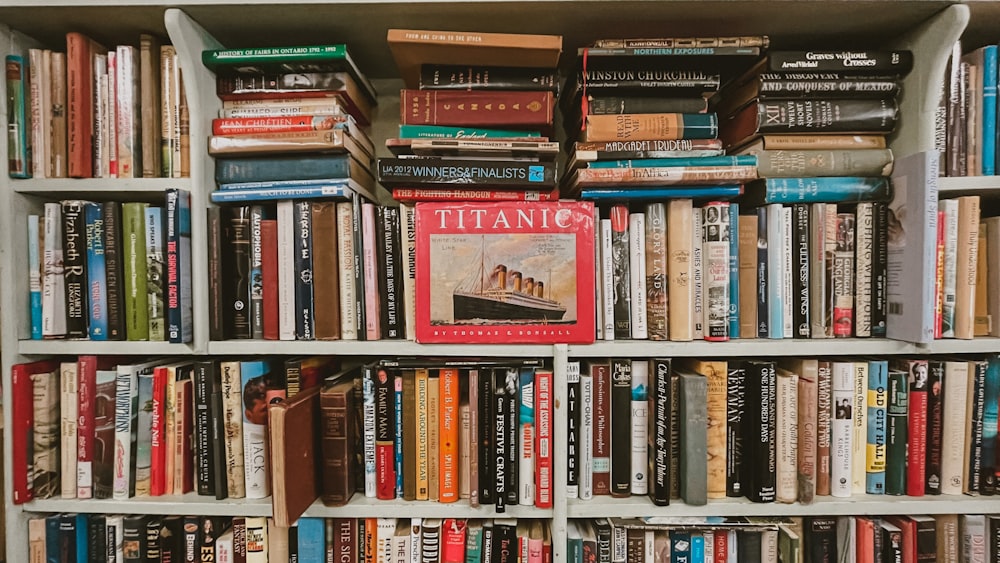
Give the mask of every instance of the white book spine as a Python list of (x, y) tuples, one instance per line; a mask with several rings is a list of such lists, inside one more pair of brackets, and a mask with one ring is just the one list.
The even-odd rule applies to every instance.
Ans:
[(648, 491), (648, 483), (649, 479), (648, 470), (649, 463), (648, 452), (648, 409), (647, 392), (649, 380), (648, 371), (649, 362), (645, 360), (634, 360), (631, 365), (632, 376), (631, 385), (631, 481), (630, 490), (632, 495), (646, 495)]
[[(409, 533), (401, 534), (396, 533), (392, 541), (392, 550), (393, 556), (392, 563), (408, 563), (412, 560), (410, 558), (411, 552), (410, 541), (410, 537)], [(399, 526), (405, 525), (406, 520), (399, 520), (396, 525)]]
[(231, 533), (227, 533), (218, 538), (215, 543), (215, 547), (216, 563), (233, 563), (235, 555), (233, 541), (233, 536)]
[[(655, 530), (644, 530), (644, 563), (656, 563), (655, 542)], [(706, 549), (704, 562), (713, 561), (709, 557), (709, 553)]]
[(279, 340), (295, 340), (295, 277), (294, 242), (295, 220), (294, 201), (279, 201), (276, 206), (277, 210), (277, 238), (278, 272)]
[(410, 542), (410, 562), (414, 562), (421, 561), (422, 547), (421, 535), (422, 525), (422, 518), (410, 518), (410, 534), (409, 538)]
[(729, 267), (730, 234), (729, 225), (729, 204), (722, 202), (712, 202), (703, 207), (703, 230), (704, 302), (704, 336), (705, 340), (722, 341), (729, 339), (730, 272)]
[(826, 296), (827, 289), (826, 282), (826, 236), (825, 231), (826, 215), (832, 204), (820, 203), (811, 204), (810, 213), (810, 236), (809, 240), (810, 250), (810, 302), (811, 338), (825, 338), (827, 333)]
[(727, 538), (727, 554), (726, 563), (738, 563), (738, 555), (739, 557), (738, 549), (736, 548), (738, 540), (736, 530), (726, 530)]
[(355, 308), (356, 293), (354, 253), (353, 204), (349, 202), (338, 202), (337, 208), (338, 250), (339, 254), (338, 259), (340, 291), (341, 325), (341, 340), (358, 340), (357, 316)]
[(601, 247), (601, 261), (602, 283), (604, 299), (604, 334), (606, 340), (614, 340), (614, 305), (613, 301), (614, 289), (613, 261), (612, 246), (612, 228), (610, 219), (602, 219), (600, 223)]
[(838, 563), (853, 563), (856, 559), (856, 518), (852, 516), (837, 517), (837, 543)]
[[(406, 340), (415, 340), (415, 294), (416, 262), (415, 258), (416, 250), (415, 210), (412, 204), (400, 204), (400, 228), (402, 232), (400, 238), (402, 242), (402, 259), (403, 285), (405, 330)], [(343, 305), (341, 303), (342, 311), (342, 319), (344, 312)]]
[(376, 541), (376, 559), (377, 563), (391, 563), (393, 554), (393, 540), (395, 533), (396, 522), (395, 518), (378, 518), (376, 529), (377, 536)]
[(118, 500), (125, 500), (129, 498), (130, 494), (131, 464), (131, 444), (133, 413), (138, 397), (137, 373), (128, 366), (119, 366), (116, 382), (115, 422), (115, 456), (113, 490), (113, 499)]
[(941, 494), (959, 495), (963, 493), (965, 478), (963, 470), (966, 438), (967, 397), (970, 374), (969, 364), (964, 361), (949, 361), (945, 364), (942, 442), (941, 473)]
[(835, 497), (850, 497), (852, 493), (852, 456), (853, 452), (852, 435), (854, 396), (853, 382), (854, 378), (854, 371), (852, 362), (833, 362), (832, 367), (832, 383), (833, 415), (831, 422), (831, 434), (830, 479), (831, 495)]
[(66, 317), (65, 284), (63, 263), (62, 236), (62, 223), (61, 204), (57, 202), (44, 204), (43, 247), (42, 296), (43, 328), (43, 337), (63, 337), (66, 332)]
[(707, 563), (711, 562), (714, 563), (715, 559), (715, 550), (714, 537), (715, 533), (719, 533), (711, 530), (706, 530), (702, 532), (704, 543), (704, 561)]
[(641, 213), (631, 213), (629, 217), (629, 261), (631, 289), (630, 310), (632, 339), (648, 339), (646, 308), (646, 295), (645, 238), (645, 214)]
[(578, 468), (579, 498), (586, 501), (593, 497), (593, 433), (594, 411), (593, 378), (589, 373), (580, 373), (580, 390), (581, 420), (579, 435), (580, 452)]
[(776, 428), (776, 451), (777, 457), (776, 480), (776, 501), (783, 503), (794, 503), (797, 499), (797, 462), (798, 456), (797, 413), (798, 375), (785, 369), (777, 369), (776, 387), (776, 407), (778, 414)]
[(704, 280), (703, 259), (702, 212), (700, 208), (692, 208), (692, 262), (691, 266), (693, 285), (692, 310), (691, 317), (693, 336), (694, 341), (703, 339), (704, 303), (703, 288)]
[(377, 497), (376, 482), (376, 453), (375, 436), (376, 432), (375, 425), (376, 421), (375, 384), (372, 374), (366, 373), (363, 377), (362, 383), (363, 411), (363, 437), (364, 481), (365, 497), (372, 498)]
[(768, 204), (767, 209), (767, 290), (769, 339), (780, 339), (784, 337), (784, 290), (784, 212), (781, 204)]
[(963, 561), (970, 563), (975, 563), (984, 562), (992, 560), (992, 554), (987, 556), (986, 546), (987, 542), (986, 533), (986, 517), (983, 515), (975, 515), (963, 514), (959, 516), (961, 523), (960, 528), (962, 535), (962, 551)]
[(855, 337), (871, 337), (872, 303), (871, 305), (872, 291), (873, 223), (873, 205), (870, 201), (857, 204), (855, 226)]
[(856, 494), (865, 494), (867, 477), (867, 434), (868, 418), (867, 414), (868, 380), (868, 363), (864, 360), (853, 362), (854, 370), (854, 402), (852, 434), (852, 491)]
[(29, 80), (30, 135), (29, 140), (32, 158), (32, 168), (31, 172), (33, 178), (45, 178), (47, 174), (48, 160), (45, 150), (45, 137), (49, 132), (43, 128), (43, 121), (42, 117), (44, 104), (42, 91), (43, 53), (42, 49), (29, 49), (29, 64), (28, 68)]
[(793, 279), (794, 275), (792, 239), (792, 208), (788, 206), (782, 208), (782, 228), (783, 232), (782, 245), (782, 296), (783, 316), (782, 333), (784, 338), (792, 338), (794, 334), (794, 289)]
[(76, 362), (66, 362), (61, 364), (60, 371), (60, 378), (61, 396), (60, 400), (61, 420), (61, 497), (67, 499), (74, 499), (77, 495), (77, 443), (78, 433), (77, 429), (78, 411), (78, 375)]
[(594, 232), (594, 254), (595, 294), (596, 298), (595, 315), (595, 340), (606, 340), (605, 331), (605, 310), (604, 305), (605, 297), (602, 278), (603, 266), (601, 259), (602, 255), (600, 210), (596, 205), (594, 208), (593, 218), (595, 227)]

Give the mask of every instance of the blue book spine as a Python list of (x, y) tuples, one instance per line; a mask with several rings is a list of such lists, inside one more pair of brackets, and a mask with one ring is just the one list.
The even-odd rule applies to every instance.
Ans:
[(784, 294), (783, 290), (784, 278), (784, 248), (785, 244), (784, 225), (784, 210), (782, 204), (769, 204), (767, 208), (767, 269), (768, 273), (767, 296), (769, 327), (768, 338), (775, 339), (781, 339), (784, 335)]
[(28, 62), (23, 56), (11, 54), (6, 56), (5, 61), (6, 75), (6, 92), (8, 119), (8, 173), (11, 178), (32, 178), (32, 162), (31, 145), (29, 137), (30, 125), (29, 75)]
[(692, 547), (691, 542), (692, 538), (691, 533), (683, 530), (669, 530), (671, 549), (671, 563), (694, 563), (694, 561), (704, 561), (703, 555), (701, 560), (694, 560), (692, 557)]
[(296, 336), (297, 340), (314, 340), (313, 292), (312, 277), (312, 231), (311, 204), (307, 201), (295, 202), (295, 237), (294, 244), (295, 248), (294, 257), (296, 272), (295, 278)]
[(298, 556), (298, 561), (303, 562), (321, 562), (326, 560), (325, 545), (325, 524), (323, 518), (308, 517), (304, 517), (299, 519), (297, 524), (298, 528), (297, 540)]
[(46, 563), (60, 563), (60, 526), (61, 516), (57, 514), (46, 516)]
[(350, 178), (350, 155), (344, 155), (312, 155), (308, 156), (233, 158), (216, 159), (216, 182), (220, 184), (238, 182), (267, 181), (296, 179)]
[(221, 184), (217, 185), (219, 190), (273, 190), (291, 188), (313, 188), (318, 186), (341, 185), (346, 185), (347, 180), (343, 178), (323, 178), (319, 179), (289, 180), (259, 181), (261, 182), (238, 182)]
[(612, 200), (631, 201), (660, 201), (668, 199), (722, 199), (736, 197), (744, 193), (741, 185), (719, 185), (717, 186), (690, 186), (605, 188), (582, 189), (580, 193), (580, 199), (604, 201)]
[(866, 459), (866, 493), (871, 494), (885, 494), (886, 449), (887, 427), (888, 383), (888, 365), (886, 360), (875, 360), (869, 362), (867, 405), (867, 436)]
[(39, 215), (28, 215), (28, 222), (29, 293), (29, 309), (31, 325), (31, 339), (38, 340), (43, 339), (42, 330), (42, 308), (41, 285), (41, 267), (39, 249)]
[(402, 376), (397, 375), (394, 380), (395, 418), (394, 416), (395, 425), (394, 448), (395, 460), (394, 460), (396, 480), (396, 498), (403, 498), (403, 477), (404, 473), (403, 466), (403, 407)]
[(996, 494), (996, 466), (995, 457), (998, 428), (998, 398), (1000, 398), (1000, 356), (992, 356), (988, 358), (984, 384), (985, 394), (985, 400), (983, 412), (982, 449), (980, 456), (982, 460), (982, 476), (980, 480), (982, 492), (989, 494)]
[(705, 561), (705, 539), (703, 534), (699, 533), (692, 533), (691, 540), (691, 545), (690, 560), (694, 562)]
[(729, 332), (730, 338), (740, 338), (739, 291), (739, 263), (738, 258), (739, 234), (739, 204), (735, 202), (729, 202), (729, 225), (728, 229), (729, 255)]
[(211, 192), (211, 202), (219, 204), (258, 201), (270, 201), (294, 199), (315, 199), (319, 198), (332, 199), (348, 199), (352, 192), (346, 181), (338, 184), (328, 184), (306, 187), (267, 189), (223, 190)]
[(757, 283), (756, 291), (757, 301), (757, 338), (768, 338), (770, 331), (768, 299), (768, 267), (767, 208), (761, 207), (757, 209), (758, 218), (756, 279)]
[(996, 171), (995, 161), (996, 163), (997, 106), (998, 50), (997, 45), (990, 45), (983, 48), (982, 91), (982, 131), (983, 135), (981, 164), (982, 168), (982, 175), (994, 175)]
[(167, 192), (167, 246), (166, 250), (167, 262), (167, 283), (166, 288), (168, 340), (172, 343), (192, 342), (193, 332), (191, 244), (190, 193), (184, 190), (170, 189)]
[(89, 519), (87, 514), (78, 514), (75, 516), (76, 522), (76, 561), (79, 563), (90, 561), (89, 556), (89, 541), (88, 537), (89, 527)]
[(757, 166), (757, 157), (753, 155), (737, 155), (732, 156), (695, 157), (689, 158), (661, 158), (639, 159), (596, 161), (587, 163), (587, 168), (629, 168), (652, 167), (688, 167), (711, 166)]
[(104, 224), (102, 206), (94, 203), (85, 203), (84, 209), (87, 255), (88, 295), (89, 315), (89, 339), (102, 341), (108, 339), (107, 288), (106, 283), (106, 265), (104, 247)]
[(858, 201), (876, 201), (889, 199), (890, 187), (888, 178), (880, 177), (817, 177), (815, 178), (770, 178), (760, 181), (754, 189), (764, 189), (763, 203), (834, 203)]

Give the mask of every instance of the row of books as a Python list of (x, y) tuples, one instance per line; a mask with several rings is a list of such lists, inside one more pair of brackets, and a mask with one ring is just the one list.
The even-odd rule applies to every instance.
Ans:
[(966, 338), (1000, 335), (1000, 327), (995, 325), (1000, 318), (1000, 299), (997, 272), (1000, 264), (1000, 217), (984, 217), (981, 212), (979, 196), (964, 196), (951, 199), (941, 199), (938, 206), (935, 311), (934, 324), (935, 338)]
[(413, 229), (413, 207), (377, 206), (347, 192), (345, 201), (291, 200), (209, 209), (209, 235), (210, 337), (214, 340), (241, 338), (293, 340), (367, 340), (412, 338), (412, 298), (413, 238), (402, 238)]
[(997, 112), (996, 97), (998, 74), (998, 45), (989, 45), (965, 52), (960, 41), (955, 43), (946, 71), (941, 98), (936, 117), (936, 147), (942, 156), (941, 174), (948, 176), (988, 176), (997, 174)]
[(493, 563), (541, 563), (552, 560), (551, 534), (547, 522), (538, 520), (492, 519), (370, 518), (366, 519), (305, 517), (288, 527), (277, 526), (273, 518), (256, 517), (165, 516), (61, 513), (28, 519), (28, 546), (33, 561), (120, 561), (139, 560), (159, 563), (173, 561), (276, 563), (291, 561), (317, 562), (333, 560), (349, 563), (372, 561), (407, 563), (422, 561)]
[(31, 48), (26, 59), (18, 54), (7, 56), (8, 90), (15, 92), (11, 126), (9, 175), (16, 178), (90, 178), (185, 177), (189, 175), (189, 116), (177, 54), (172, 45), (160, 45), (160, 39), (150, 34), (140, 34), (139, 46), (121, 45), (109, 50), (82, 33), (72, 32), (66, 35), (66, 53)]
[[(601, 209), (596, 236), (598, 266), (596, 270), (598, 339), (706, 340), (723, 341), (733, 338), (789, 338), (884, 337), (886, 333), (887, 252), (891, 231), (888, 206), (880, 201), (851, 204), (821, 203), (769, 204), (743, 212), (739, 202), (715, 201), (696, 207), (689, 198), (644, 204), (617, 204)], [(867, 187), (868, 197), (884, 199), (889, 190), (886, 181)]]
[(980, 360), (896, 359), (802, 359), (729, 361), (665, 359), (637, 360), (618, 359), (571, 362), (568, 377), (568, 497), (588, 500), (597, 495), (648, 495), (654, 504), (666, 505), (678, 497), (689, 505), (701, 505), (714, 498), (743, 497), (755, 502), (811, 503), (816, 496), (850, 497), (853, 493), (878, 495), (997, 494), (995, 407), (1000, 391), (1000, 356)]
[(568, 527), (568, 562), (595, 561), (609, 563), (639, 561), (670, 562), (674, 561), (709, 562), (727, 561), (756, 562), (834, 561), (855, 562), (894, 561), (996, 561), (1000, 556), (1000, 517), (980, 514), (944, 514), (935, 516), (919, 515), (813, 516), (801, 518), (691, 518), (652, 517), (641, 519), (601, 518), (590, 520), (570, 520)]
[(29, 310), (31, 339), (71, 339), (190, 342), (192, 337), (190, 194), (185, 190), (167, 189), (163, 206), (140, 202), (121, 203), (112, 201), (100, 203), (81, 200), (69, 200), (44, 204), (44, 215), (29, 215), (27, 219)]

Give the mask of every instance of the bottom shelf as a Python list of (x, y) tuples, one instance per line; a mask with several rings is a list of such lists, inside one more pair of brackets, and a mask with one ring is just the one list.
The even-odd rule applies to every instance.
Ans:
[(991, 514), (1000, 513), (1000, 497), (986, 497), (962, 495), (945, 495), (916, 497), (900, 496), (856, 495), (848, 498), (818, 497), (812, 504), (754, 503), (744, 498), (732, 498), (712, 500), (705, 506), (690, 506), (674, 500), (669, 506), (656, 506), (647, 498), (638, 496), (625, 498), (596, 497), (591, 500), (572, 499), (568, 501), (567, 518), (623, 517), (630, 518), (657, 516), (700, 517), (716, 516), (721, 517), (749, 516), (753, 517), (862, 515), (969, 514)]
[[(257, 499), (234, 499), (216, 500), (211, 497), (189, 493), (184, 495), (166, 495), (158, 497), (132, 498), (125, 501), (110, 499), (49, 499), (37, 500), (21, 505), (23, 511), (52, 513), (60, 512), (174, 515), (201, 515), (264, 517), (272, 516), (271, 498)], [(356, 494), (347, 505), (339, 507), (328, 507), (317, 501), (305, 512), (304, 516), (325, 518), (342, 517), (356, 518), (399, 517), (444, 518), (552, 518), (553, 510), (519, 505), (506, 507), (506, 512), (497, 513), (493, 506), (471, 507), (466, 500), (455, 503), (442, 503), (427, 501), (379, 500)]]

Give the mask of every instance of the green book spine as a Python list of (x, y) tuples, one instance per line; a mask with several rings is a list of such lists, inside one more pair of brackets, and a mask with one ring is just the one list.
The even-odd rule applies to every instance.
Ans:
[(887, 431), (886, 476), (885, 494), (894, 495), (906, 495), (906, 452), (908, 437), (908, 395), (909, 391), (906, 371), (891, 369), (889, 373), (888, 384)]
[(146, 203), (125, 203), (122, 207), (122, 231), (125, 285), (125, 306), (127, 339), (131, 341), (142, 341), (149, 340), (149, 322), (148, 317), (149, 309), (147, 289), (147, 263), (145, 217)]

